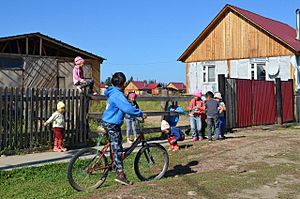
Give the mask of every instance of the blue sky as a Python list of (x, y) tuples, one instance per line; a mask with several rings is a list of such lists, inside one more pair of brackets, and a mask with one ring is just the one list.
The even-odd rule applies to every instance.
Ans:
[(156, 80), (167, 83), (171, 81), (178, 81), (185, 82), (185, 64), (175, 61), (227, 3), (288, 24), (295, 28), (295, 10), (300, 7), (300, 0), (230, 0), (226, 1), (222, 0), (141, 0), (112, 0), (108, 1), (100, 0), (53, 0), (49, 1), (33, 0), (10, 0), (1, 2), (0, 23), (0, 37), (35, 32), (40, 32), (80, 48), (101, 56), (107, 59), (101, 66), (101, 80), (105, 79), (116, 71), (124, 71), (127, 77), (133, 76), (135, 80)]

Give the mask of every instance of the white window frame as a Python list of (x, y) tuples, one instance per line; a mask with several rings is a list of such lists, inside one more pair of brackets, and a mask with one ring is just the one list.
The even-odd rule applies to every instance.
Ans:
[[(202, 74), (203, 82), (206, 83), (215, 83), (216, 81), (216, 69), (215, 65), (203, 65), (202, 68)], [(213, 67), (214, 69), (214, 75), (215, 73), (214, 77), (214, 81), (209, 81), (209, 71), (208, 69)]]
[(263, 67), (266, 73), (265, 80), (267, 80), (267, 76), (266, 65), (268, 63), (264, 62), (252, 62), (251, 64), (250, 62), (249, 71), (249, 79), (252, 80), (256, 80), (258, 79), (257, 68), (258, 65), (263, 65)]

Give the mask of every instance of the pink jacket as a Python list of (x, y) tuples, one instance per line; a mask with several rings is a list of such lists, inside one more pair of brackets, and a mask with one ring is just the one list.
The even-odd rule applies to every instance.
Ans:
[(73, 81), (74, 85), (78, 85), (77, 84), (84, 81), (84, 75), (82, 67), (79, 67), (75, 65), (75, 67), (73, 69)]
[[(189, 107), (190, 112), (189, 113), (190, 116), (196, 116), (198, 117), (203, 115), (204, 113), (205, 115), (205, 109), (204, 102), (201, 100), (194, 101), (196, 100), (194, 99), (193, 98), (190, 102)], [(195, 107), (195, 103), (196, 101), (196, 105)]]

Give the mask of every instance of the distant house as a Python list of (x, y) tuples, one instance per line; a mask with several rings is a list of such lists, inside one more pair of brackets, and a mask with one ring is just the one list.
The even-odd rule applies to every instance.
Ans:
[(130, 92), (133, 92), (137, 94), (138, 95), (143, 95), (145, 93), (151, 93), (151, 88), (150, 90), (147, 86), (147, 83), (143, 81), (131, 81), (126, 87), (124, 91), (124, 92), (126, 95)]
[(160, 83), (150, 83), (152, 84), (148, 84), (147, 86), (150, 90), (151, 88), (151, 94), (153, 95), (157, 95), (161, 94), (161, 91), (162, 87)]
[[(192, 93), (195, 89), (200, 89), (204, 92), (209, 90), (214, 91), (218, 91), (218, 74), (224, 74), (229, 78), (264, 80), (273, 80), (278, 77), (284, 80), (293, 79), (295, 83), (295, 87), (298, 91), (300, 87), (300, 33), (299, 29), (296, 30), (288, 25), (278, 21), (264, 17), (254, 13), (231, 5), (226, 5), (209, 24), (203, 31), (189, 46), (177, 60), (186, 63), (186, 82), (188, 93)], [(299, 10), (298, 13), (297, 27), (300, 28), (299, 14)]]
[(181, 93), (185, 93), (186, 91), (186, 85), (185, 87), (184, 83), (180, 82), (170, 82), (167, 86), (166, 88), (171, 91), (173, 91)]
[[(0, 87), (46, 88), (73, 88), (72, 72), (74, 65), (74, 59), (77, 55), (83, 57), (86, 61), (84, 67), (84, 74), (86, 78), (90, 78), (94, 80), (96, 85), (100, 85), (100, 65), (106, 59), (75, 47), (45, 35), (37, 32), (28, 34), (19, 35), (4, 37), (0, 38)], [(95, 85), (95, 89), (98, 89)]]
[(100, 91), (100, 95), (104, 95), (104, 92), (108, 87), (109, 86), (103, 83), (100, 83), (99, 85)]

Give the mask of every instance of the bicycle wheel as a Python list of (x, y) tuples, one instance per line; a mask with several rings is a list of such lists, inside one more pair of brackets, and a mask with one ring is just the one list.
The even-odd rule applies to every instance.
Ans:
[(134, 163), (134, 168), (135, 172), (139, 179), (143, 181), (152, 180), (157, 180), (163, 177), (168, 168), (169, 162), (169, 157), (167, 152), (165, 148), (159, 144), (155, 143), (150, 143), (140, 149), (137, 154)]
[(108, 172), (107, 164), (107, 160), (104, 154), (101, 158), (102, 152), (97, 150), (93, 148), (86, 148), (76, 153), (74, 157), (70, 161), (67, 170), (67, 177), (68, 181), (72, 187), (78, 191), (84, 191), (94, 189), (96, 189), (101, 186), (104, 181), (106, 180)]

